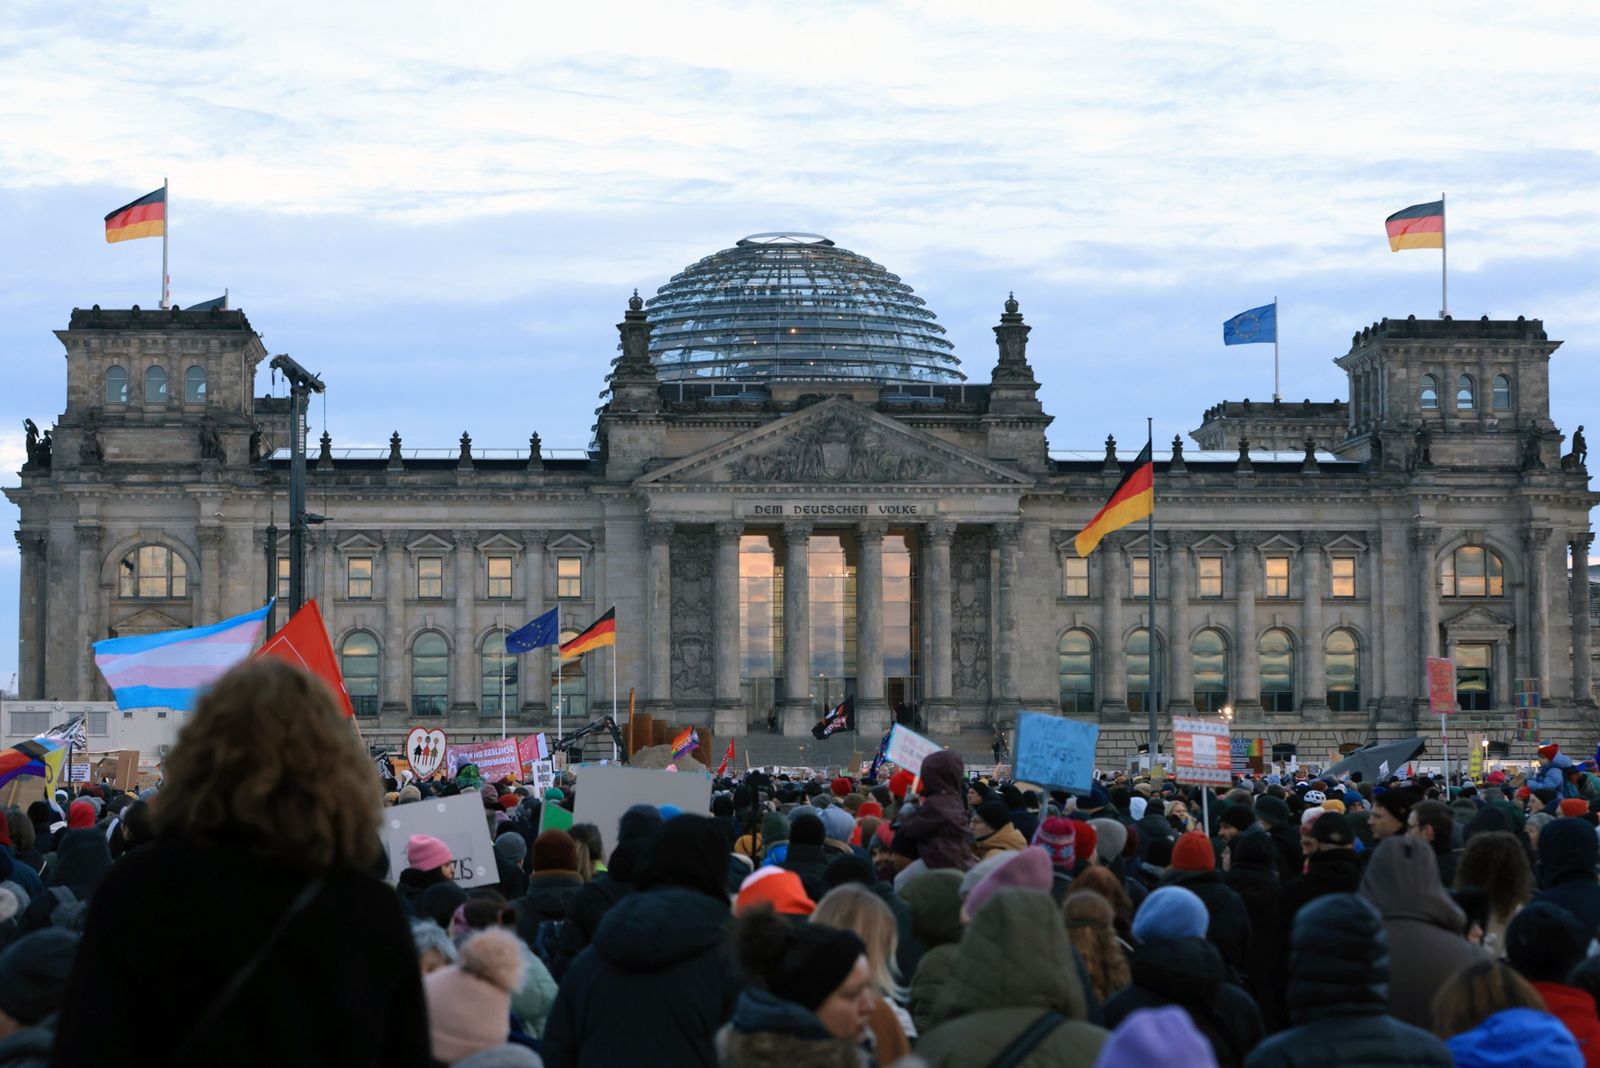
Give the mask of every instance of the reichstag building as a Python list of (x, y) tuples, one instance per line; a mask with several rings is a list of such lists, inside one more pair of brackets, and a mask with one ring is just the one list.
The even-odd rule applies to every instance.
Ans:
[[(1108, 760), (1141, 741), (1149, 701), (1176, 714), (1231, 714), (1237, 730), (1308, 750), (1428, 728), (1426, 656), (1453, 657), (1461, 724), (1509, 738), (1517, 692), (1538, 692), (1548, 734), (1587, 738), (1594, 697), (1587, 589), (1590, 493), (1581, 438), (1569, 450), (1549, 415), (1553, 342), (1539, 320), (1389, 319), (1358, 328), (1336, 362), (1349, 376), (1346, 398), (1312, 403), (1224, 401), (1205, 411), (1197, 429), (1156, 453), (1155, 575), (1142, 522), (1079, 559), (1072, 537), (1100, 507), (1142, 441), (1053, 451), (1018, 301), (999, 308), (994, 358), (961, 362), (926, 304), (893, 272), (816, 234), (776, 233), (750, 236), (683, 269), (647, 300), (628, 301), (590, 448), (479, 448), (466, 436), (446, 449), (415, 449), (397, 432), (387, 450), (336, 450), (328, 436), (310, 444), (310, 499), (335, 519), (307, 534), (307, 592), (320, 602), (368, 739), (434, 721), (457, 737), (498, 735), (502, 706), (517, 729), (554, 722), (558, 693), (568, 725), (610, 710), (612, 655), (621, 693), (658, 720), (712, 728), (719, 738), (762, 731), (805, 734), (823, 710), (853, 696), (860, 731), (874, 739), (897, 714), (986, 752), (991, 731), (1025, 708), (1099, 720)], [(285, 524), (288, 402), (253, 394), (265, 348), (242, 310), (75, 310), (59, 336), (68, 362), (65, 411), (39, 435), (10, 498), (21, 508), (21, 698), (108, 699), (86, 650), (98, 638), (203, 624), (248, 611), (288, 584), (288, 531), (268, 547), (268, 524)], [(503, 633), (558, 602), (569, 634), (615, 604), (619, 645), (557, 669), (547, 650), (506, 658)]]

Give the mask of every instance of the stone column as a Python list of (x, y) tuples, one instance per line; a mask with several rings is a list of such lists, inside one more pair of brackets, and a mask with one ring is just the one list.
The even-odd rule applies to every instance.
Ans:
[(1589, 575), (1588, 554), (1594, 535), (1588, 531), (1578, 531), (1570, 535), (1570, 549), (1572, 556), (1572, 587), (1575, 592), (1571, 599), (1571, 618), (1573, 661), (1573, 690), (1575, 703), (1584, 708), (1594, 707), (1590, 642), (1591, 629), (1588, 608)]
[(1101, 717), (1105, 722), (1124, 722), (1128, 719), (1126, 676), (1124, 669), (1123, 576), (1123, 536), (1114, 532), (1102, 541), (1098, 561), (1091, 555), (1091, 570), (1098, 572), (1101, 609), (1101, 633), (1098, 677)]
[[(202, 626), (221, 621), (222, 617), (223, 588), (225, 584), (221, 562), (222, 549), (226, 533), (224, 528), (218, 524), (199, 527), (198, 534), (200, 557), (199, 595), (197, 603), (197, 623)], [(286, 613), (279, 617), (286, 620)]]
[(1508, 639), (1495, 642), (1494, 648), (1493, 707), (1497, 710), (1504, 711), (1513, 707), (1510, 649)]
[(748, 727), (746, 710), (742, 707), (741, 688), (740, 543), (744, 525), (736, 520), (714, 524), (713, 598), (714, 688), (713, 728), (717, 737), (730, 737), (745, 733)]
[(46, 538), (40, 532), (16, 530), (14, 534), (19, 548), (20, 564), (18, 608), (19, 661), (18, 696), (24, 699), (39, 700), (45, 698), (44, 673), (47, 644), (44, 628), (45, 603), (44, 586), (41, 575), (46, 558)]
[(1232, 682), (1236, 719), (1242, 716), (1258, 719), (1261, 715), (1256, 605), (1260, 566), (1258, 552), (1259, 536), (1252, 532), (1238, 532), (1235, 541), (1234, 561), (1237, 590), (1236, 605), (1235, 662), (1239, 668)]
[(98, 675), (93, 660), (90, 644), (99, 637), (96, 621), (98, 614), (100, 586), (98, 577), (99, 551), (102, 531), (98, 525), (79, 524), (74, 529), (77, 552), (77, 585), (76, 596), (78, 665), (75, 694), (69, 695), (79, 700), (93, 700)]
[(1325, 718), (1329, 713), (1326, 696), (1323, 632), (1324, 537), (1321, 531), (1303, 531), (1300, 558), (1302, 569), (1302, 601), (1303, 611), (1301, 631), (1301, 711), (1304, 716), (1317, 719)]
[(1167, 686), (1169, 714), (1184, 715), (1193, 713), (1193, 664), (1190, 649), (1190, 626), (1188, 618), (1189, 595), (1191, 578), (1190, 551), (1195, 536), (1187, 532), (1175, 531), (1168, 534), (1168, 570), (1169, 634), (1171, 678)]
[(1434, 550), (1441, 534), (1437, 527), (1413, 527), (1410, 532), (1410, 540), (1413, 551), (1413, 572), (1416, 577), (1416, 602), (1414, 613), (1417, 623), (1416, 637), (1411, 647), (1416, 658), (1411, 675), (1417, 682), (1412, 705), (1417, 713), (1426, 712), (1429, 700), (1427, 658), (1439, 655), (1438, 582)]
[(883, 654), (883, 592), (884, 582), (883, 559), (883, 540), (887, 531), (887, 523), (866, 521), (857, 526), (858, 550), (856, 592), (857, 651), (856, 656), (856, 720), (858, 733), (874, 738), (889, 728), (890, 712), (885, 694)]
[(784, 599), (784, 696), (780, 711), (783, 734), (791, 736), (807, 735), (813, 722), (810, 694), (809, 540), (813, 524), (802, 522), (790, 522), (783, 525), (785, 542)]
[(952, 696), (952, 631), (951, 544), (956, 524), (935, 519), (924, 527), (925, 579), (925, 596), (923, 600), (930, 642), (930, 667), (925, 690), (928, 728), (942, 732), (956, 729), (955, 712)]
[(309, 535), (308, 545), (317, 559), (318, 596), (320, 608), (325, 620), (329, 620), (335, 603), (340, 597), (338, 586), (338, 572), (334, 548), (335, 532), (325, 527)]
[(455, 572), (454, 625), (454, 654), (452, 658), (452, 711), (476, 711), (478, 706), (478, 688), (480, 671), (476, 645), (473, 606), (475, 602), (475, 576), (474, 572), (476, 531), (456, 530), (451, 533), (454, 549)]
[[(1538, 691), (1543, 695), (1551, 693), (1549, 665), (1549, 604), (1548, 583), (1550, 556), (1549, 547), (1551, 532), (1549, 528), (1528, 527), (1524, 532), (1528, 578), (1529, 662), (1529, 675), (1537, 680)], [(1496, 664), (1496, 690), (1502, 679)], [(1573, 586), (1574, 593), (1582, 587)]]
[(998, 585), (997, 598), (998, 626), (991, 629), (995, 676), (991, 694), (991, 702), (997, 724), (1009, 723), (1021, 706), (1018, 679), (1018, 643), (1021, 639), (1016, 606), (1021, 595), (1020, 552), (1021, 522), (1007, 522), (994, 525), (992, 536), (998, 559)]
[(645, 704), (652, 712), (669, 712), (671, 705), (671, 588), (670, 567), (673, 524), (669, 522), (647, 522), (644, 527), (647, 555), (646, 610), (648, 632), (648, 692)]
[(384, 648), (382, 654), (382, 711), (409, 712), (409, 698), (405, 685), (407, 660), (405, 607), (406, 597), (406, 531), (391, 530), (382, 532), (384, 551)]
[(41, 599), (45, 606), (44, 620), (40, 628), (44, 647), (51, 652), (45, 660), (45, 699), (72, 700), (76, 689), (80, 657), (63, 648), (68, 641), (77, 641), (79, 636), (72, 615), (76, 610), (77, 566), (78, 555), (71, 522), (52, 521), (48, 536), (48, 545), (44, 559), (46, 567), (41, 585)]
[[(519, 670), (520, 696), (524, 715), (537, 718), (545, 716), (550, 711), (551, 679), (554, 661), (551, 647), (541, 647), (521, 656)], [(520, 533), (524, 549), (524, 561), (525, 623), (548, 610), (545, 591), (547, 532), (542, 530), (525, 530)], [(563, 620), (559, 626), (566, 627), (567, 623)]]

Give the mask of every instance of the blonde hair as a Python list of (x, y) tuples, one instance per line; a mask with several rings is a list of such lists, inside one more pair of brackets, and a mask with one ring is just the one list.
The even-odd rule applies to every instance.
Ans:
[(868, 888), (858, 883), (845, 883), (826, 893), (811, 914), (810, 922), (855, 933), (865, 945), (873, 985), (885, 999), (902, 1002), (907, 998), (907, 990), (901, 983), (896, 960), (898, 945), (898, 924), (892, 909)]
[(279, 659), (251, 659), (229, 671), (207, 691), (165, 762), (165, 784), (152, 810), (156, 835), (209, 844), (240, 840), (261, 855), (305, 871), (324, 871), (343, 864), (368, 870), (379, 856), (378, 830), (382, 805), (381, 784), (352, 726), (345, 720), (330, 690), (319, 679)]
[(1104, 897), (1092, 890), (1082, 890), (1065, 898), (1062, 909), (1068, 937), (1082, 959), (1098, 1000), (1102, 1002), (1131, 983), (1130, 966), (1117, 940), (1114, 928), (1115, 915), (1113, 907)]

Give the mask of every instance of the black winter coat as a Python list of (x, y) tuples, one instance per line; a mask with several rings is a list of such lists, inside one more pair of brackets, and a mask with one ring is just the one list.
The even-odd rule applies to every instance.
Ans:
[(1294, 1026), (1261, 1044), (1248, 1058), (1245, 1068), (1321, 1068), (1327, 1064), (1348, 1068), (1449, 1068), (1455, 1063), (1447, 1047), (1430, 1034), (1387, 1015), (1389, 966), (1387, 939), (1382, 918), (1363, 900), (1351, 894), (1329, 895), (1309, 906), (1294, 930), (1286, 998)]
[(668, 887), (626, 896), (605, 915), (593, 942), (570, 966), (545, 1027), (542, 1055), (547, 1068), (608, 1068), (615, 1065), (651, 1064), (717, 1067), (713, 1036), (731, 1016), (741, 985), (725, 949), (729, 906), (697, 891)]
[(1217, 871), (1170, 871), (1162, 880), (1163, 885), (1180, 886), (1196, 894), (1205, 906), (1209, 915), (1206, 939), (1218, 948), (1227, 966), (1240, 977), (1247, 972), (1251, 943), (1251, 919), (1239, 895), (1227, 886)]
[(1330, 849), (1312, 853), (1308, 858), (1306, 872), (1290, 881), (1284, 889), (1282, 912), (1284, 939), (1285, 945), (1295, 916), (1301, 908), (1320, 897), (1336, 893), (1355, 893), (1359, 886), (1364, 869), (1360, 859), (1352, 849)]
[(562, 928), (558, 944), (559, 956), (551, 968), (553, 977), (559, 982), (572, 962), (591, 942), (602, 921), (611, 908), (634, 890), (632, 883), (607, 872), (579, 889), (567, 904), (566, 922)]
[(1113, 1030), (1128, 1016), (1140, 1009), (1174, 1006), (1185, 1010), (1213, 1048), (1219, 1068), (1237, 1068), (1262, 1037), (1263, 1030), (1259, 1010), (1244, 989), (1228, 981), (1226, 967), (1217, 949), (1210, 942), (1196, 938), (1147, 942), (1136, 948), (1129, 961), (1133, 984), (1108, 999), (1103, 1008), (1104, 1026)]
[(1600, 937), (1600, 882), (1596, 882), (1595, 869), (1600, 848), (1592, 826), (1580, 819), (1564, 818), (1548, 824), (1539, 835), (1539, 871), (1545, 890), (1533, 899), (1557, 905), (1570, 911), (1592, 937)]
[(1279, 879), (1286, 886), (1301, 874), (1304, 864), (1304, 857), (1297, 831), (1291, 828), (1282, 826), (1272, 826), (1266, 830), (1276, 847)]
[(585, 884), (574, 872), (549, 872), (544, 874), (537, 873), (530, 879), (527, 893), (515, 903), (518, 934), (530, 948), (536, 948), (537, 929), (542, 921), (559, 921), (566, 918), (569, 904)]
[[(309, 880), (281, 862), (262, 860), (240, 845), (207, 847), (159, 840), (119, 859), (93, 897), (59, 1023), (54, 1064), (107, 1065), (126, 1062), (134, 1035), (141, 1064), (169, 1064), (202, 1014), (265, 942)], [(288, 925), (256, 971), (192, 1048), (191, 1064), (343, 1065), (394, 1068), (430, 1064), (426, 1009), (411, 933), (394, 891), (369, 874), (343, 868), (326, 874), (320, 891)]]
[(1243, 972), (1245, 989), (1254, 997), (1261, 1010), (1265, 1029), (1269, 1034), (1281, 1029), (1287, 1022), (1283, 1004), (1285, 932), (1281, 914), (1282, 889), (1272, 861), (1263, 861), (1264, 867), (1242, 866), (1235, 860), (1235, 867), (1224, 875), (1224, 881), (1240, 898), (1250, 919), (1251, 928), (1250, 947)]
[(799, 844), (790, 841), (786, 858), (779, 866), (798, 875), (807, 894), (814, 901), (819, 901), (828, 889), (825, 879), (826, 867), (834, 858), (826, 853), (823, 845)]

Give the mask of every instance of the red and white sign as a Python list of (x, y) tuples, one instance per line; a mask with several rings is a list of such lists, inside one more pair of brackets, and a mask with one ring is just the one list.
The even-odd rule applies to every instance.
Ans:
[(442, 730), (414, 727), (408, 734), (404, 754), (414, 775), (420, 780), (428, 780), (445, 762), (447, 746), (446, 737)]
[(1427, 657), (1427, 668), (1431, 711), (1443, 715), (1458, 712), (1455, 671), (1452, 660), (1448, 658)]
[(1229, 726), (1223, 721), (1173, 717), (1175, 764), (1178, 777), (1185, 782), (1227, 785), (1232, 783), (1231, 732)]
[(524, 776), (519, 754), (519, 745), (517, 739), (504, 739), (474, 744), (448, 746), (446, 756), (446, 770), (449, 777), (454, 778), (463, 766), (470, 763), (476, 765), (484, 782), (491, 783), (506, 779), (521, 780)]

